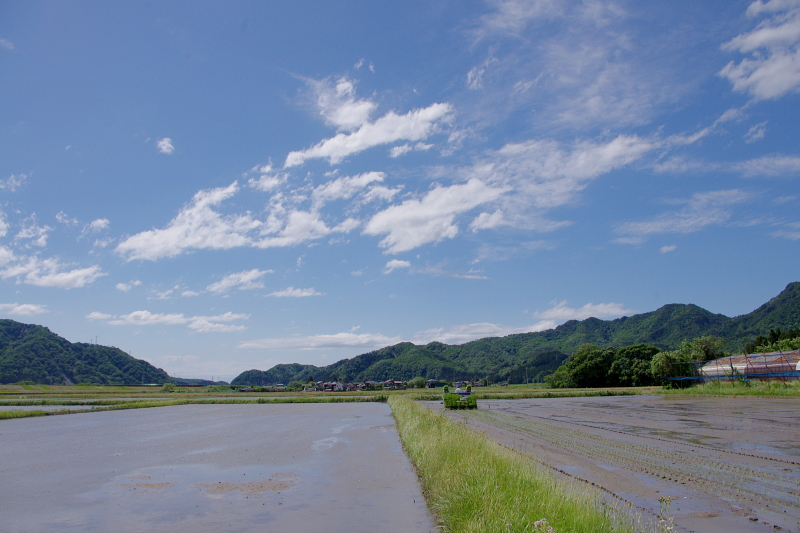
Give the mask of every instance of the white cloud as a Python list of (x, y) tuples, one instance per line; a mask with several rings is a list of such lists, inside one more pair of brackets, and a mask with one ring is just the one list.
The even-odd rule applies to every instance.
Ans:
[(250, 244), (249, 232), (261, 226), (261, 222), (254, 220), (249, 214), (224, 216), (211, 209), (231, 197), (238, 191), (238, 184), (235, 182), (227, 187), (201, 191), (195, 194), (190, 204), (181, 209), (178, 215), (163, 229), (145, 231), (124, 239), (114, 251), (126, 257), (128, 261), (138, 259), (154, 261), (161, 258), (175, 256), (189, 249), (227, 249)]
[(427, 151), (435, 146), (432, 144), (428, 144), (419, 142), (413, 145), (407, 143), (399, 146), (392, 147), (390, 151), (390, 157), (395, 158), (399, 157), (408, 153), (412, 151)]
[(259, 178), (248, 178), (248, 185), (253, 188), (266, 192), (272, 191), (287, 181), (288, 174), (277, 171), (273, 168), (271, 163), (255, 167), (245, 174), (245, 177), (254, 174), (258, 174)]
[(8, 50), (14, 50), (14, 47), (13, 43), (5, 39), (1, 38), (0, 39), (0, 47), (4, 48)]
[(17, 257), (13, 262), (0, 272), (0, 278), (7, 279), (13, 277), (17, 277), (17, 283), (23, 283), (42, 287), (71, 288), (80, 288), (92, 283), (99, 277), (106, 275), (98, 265), (81, 269), (65, 270), (66, 266), (54, 258), (42, 259), (35, 255), (27, 257)]
[(367, 350), (382, 347), (400, 342), (400, 337), (388, 337), (381, 334), (358, 334), (351, 331), (347, 332), (326, 335), (322, 334), (318, 335), (260, 339), (242, 342), (237, 347), (244, 349), (274, 350), (291, 349), (310, 350), (349, 347), (357, 347)]
[(278, 291), (268, 294), (268, 296), (275, 297), (288, 297), (297, 298), (304, 297), (319, 296), (325, 294), (316, 291), (312, 288), (302, 289), (296, 289), (291, 286), (281, 291)]
[(54, 229), (46, 225), (41, 227), (38, 225), (36, 215), (34, 214), (22, 221), (24, 225), (15, 237), (15, 240), (30, 239), (30, 245), (41, 247), (45, 247), (47, 245), (48, 233)]
[(756, 29), (733, 38), (722, 46), (723, 50), (740, 52), (751, 55), (737, 64), (732, 60), (718, 73), (732, 82), (734, 91), (748, 93), (756, 100), (775, 99), (800, 89), (800, 51), (797, 47), (800, 43), (800, 3), (795, 0), (771, 0), (765, 4), (759, 0), (751, 4), (746, 12), (751, 18), (764, 14), (771, 15), (758, 24)]
[(233, 288), (237, 288), (240, 290), (245, 290), (263, 288), (264, 286), (260, 280), (264, 275), (275, 272), (272, 270), (265, 270), (263, 271), (256, 269), (232, 274), (226, 276), (221, 280), (206, 287), (207, 291), (217, 294), (223, 293)]
[(474, 233), (483, 229), (492, 229), (507, 224), (506, 220), (504, 218), (501, 210), (498, 210), (493, 213), (489, 213), (483, 212), (470, 223), (470, 227)]
[(446, 238), (454, 238), (459, 230), (454, 221), (456, 216), (480, 205), (495, 200), (508, 189), (491, 187), (477, 179), (472, 179), (464, 184), (458, 184), (447, 187), (437, 187), (430, 191), (421, 199), (409, 199), (398, 205), (392, 206), (376, 214), (366, 225), (364, 233), (370, 235), (388, 234), (380, 243), (380, 247), (387, 248), (386, 253), (394, 254), (410, 250), (428, 243), (439, 242)]
[(382, 186), (372, 186), (361, 198), (361, 204), (366, 204), (375, 201), (382, 201), (387, 202), (392, 200), (396, 194), (400, 192), (401, 188), (393, 189)]
[(635, 312), (625, 308), (624, 304), (614, 303), (607, 303), (595, 304), (589, 303), (579, 308), (569, 308), (566, 301), (554, 302), (553, 307), (542, 312), (536, 312), (533, 316), (537, 318), (553, 320), (560, 322), (571, 320), (583, 320), (590, 317), (601, 318), (618, 317)]
[(73, 226), (78, 224), (80, 222), (74, 218), (69, 218), (65, 212), (61, 211), (55, 215), (56, 220), (60, 223), (69, 226)]
[[(264, 232), (269, 233), (277, 232), (277, 237), (266, 237), (254, 242), (254, 246), (261, 248), (283, 247), (296, 245), (309, 240), (316, 240), (324, 237), (332, 233), (346, 233), (351, 231), (361, 223), (357, 220), (349, 218), (340, 224), (331, 228), (326, 225), (318, 212), (313, 212), (294, 210), (285, 215), (283, 222), (273, 215)], [(281, 228), (278, 232), (276, 226)]]
[(321, 81), (309, 81), (317, 96), (316, 103), (322, 116), (328, 124), (335, 127), (340, 131), (354, 131), (367, 122), (378, 105), (370, 100), (357, 99), (355, 95), (355, 82), (345, 77), (341, 77), (333, 83), (329, 78)]
[(157, 141), (157, 148), (160, 153), (169, 155), (173, 153), (175, 149), (172, 143), (172, 138), (163, 138)]
[[(383, 172), (368, 172), (352, 176), (338, 176), (314, 187), (305, 179), (300, 186), (293, 189), (287, 187), (288, 176), (276, 177), (274, 183), (266, 184), (265, 175), (273, 179), (276, 175), (269, 164), (254, 169), (244, 175), (255, 173), (260, 175), (260, 179), (250, 179), (249, 183), (252, 187), (272, 193), (265, 210), (267, 214), (264, 221), (258, 220), (249, 212), (227, 215), (221, 214), (223, 203), (239, 192), (237, 181), (226, 187), (199, 191), (192, 199), (165, 228), (146, 231), (124, 238), (114, 250), (129, 261), (137, 259), (155, 260), (175, 256), (193, 249), (227, 249), (244, 246), (266, 248), (293, 246), (309, 241), (318, 240), (336, 233), (348, 233), (363, 223), (355, 217), (342, 218), (341, 214), (356, 212), (369, 202), (392, 200), (399, 190), (379, 185), (384, 179)], [(327, 204), (338, 201), (347, 201), (342, 209), (323, 211)]]
[(0, 246), (0, 267), (4, 266), (14, 260), (15, 256), (12, 250), (2, 246)]
[(227, 312), (221, 315), (211, 316), (199, 316), (187, 317), (182, 314), (166, 314), (152, 313), (146, 310), (132, 312), (126, 315), (115, 316), (97, 312), (90, 313), (87, 318), (98, 320), (108, 320), (108, 324), (117, 325), (152, 326), (157, 325), (186, 325), (191, 329), (201, 333), (215, 332), (220, 333), (238, 332), (246, 330), (246, 326), (227, 324), (223, 324), (219, 322), (229, 322), (249, 319), (250, 315)]
[(30, 316), (47, 313), (46, 305), (32, 304), (20, 304), (15, 303), (11, 304), (0, 304), (0, 312), (4, 312), (10, 315)]
[(388, 274), (397, 269), (404, 268), (410, 268), (412, 264), (408, 261), (402, 260), (389, 260), (386, 264), (383, 270), (384, 274)]
[[(5, 219), (5, 214), (2, 212), (0, 212), (0, 237), (2, 237), (6, 236), (9, 227)], [(0, 263), (0, 267), (1, 265), (5, 263)]]
[(135, 311), (126, 315), (122, 315), (110, 321), (110, 324), (117, 325), (137, 325), (139, 326), (148, 325), (170, 324), (170, 325), (187, 323), (189, 319), (182, 314), (164, 314), (152, 313), (146, 310)]
[(316, 145), (305, 150), (290, 152), (284, 165), (286, 168), (300, 165), (309, 159), (326, 158), (332, 164), (337, 164), (348, 156), (375, 146), (401, 141), (421, 141), (436, 132), (438, 126), (452, 111), (451, 104), (435, 103), (426, 108), (413, 110), (403, 115), (399, 115), (392, 111), (372, 123), (366, 122), (350, 134), (340, 133), (333, 137), (322, 141)]
[(131, 290), (134, 286), (138, 286), (142, 284), (140, 280), (133, 280), (129, 283), (119, 283), (115, 285), (115, 288), (123, 292), (127, 292)]
[(769, 121), (765, 121), (751, 127), (745, 135), (745, 142), (749, 144), (757, 141), (763, 139), (766, 133), (766, 126)]
[(0, 180), (0, 190), (9, 190), (10, 192), (14, 192), (22, 186), (25, 182), (27, 178), (27, 174), (22, 174), (16, 175), (12, 174), (10, 177), (4, 180)]
[(411, 145), (407, 143), (399, 146), (392, 147), (390, 151), (390, 157), (395, 158), (399, 157), (408, 153), (413, 149)]
[(627, 222), (617, 227), (615, 231), (621, 234), (631, 236), (634, 240), (617, 239), (621, 243), (636, 243), (646, 236), (655, 234), (670, 233), (689, 233), (698, 231), (707, 226), (726, 222), (731, 216), (730, 206), (748, 200), (752, 195), (740, 190), (734, 189), (693, 194), (691, 199), (684, 201), (686, 205), (683, 209), (663, 214), (647, 221), (637, 222)]
[(460, 344), (488, 337), (501, 337), (514, 334), (542, 331), (555, 327), (556, 323), (551, 320), (544, 320), (532, 325), (520, 327), (509, 327), (491, 323), (478, 323), (453, 326), (449, 328), (435, 328), (415, 333), (413, 342), (420, 344), (426, 344), (432, 342), (441, 342), (447, 344)]
[(385, 174), (381, 172), (369, 172), (351, 177), (341, 177), (316, 187), (311, 194), (312, 204), (312, 210), (318, 210), (328, 202), (341, 199), (349, 199), (372, 183), (381, 182), (384, 180)]
[(110, 224), (110, 220), (104, 218), (102, 219), (97, 219), (91, 222), (87, 227), (88, 230), (94, 232), (98, 232), (108, 228)]
[(213, 323), (204, 318), (196, 318), (189, 323), (189, 328), (201, 333), (207, 333), (211, 332), (220, 333), (225, 333), (240, 332), (248, 329), (242, 325), (225, 324)]
[(660, 248), (660, 252), (663, 253), (661, 254), (671, 252), (677, 249), (677, 245), (665, 245)]

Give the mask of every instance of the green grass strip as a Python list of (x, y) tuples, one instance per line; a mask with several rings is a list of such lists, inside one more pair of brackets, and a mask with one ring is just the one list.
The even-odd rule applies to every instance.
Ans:
[[(645, 391), (633, 389), (612, 390), (602, 389), (596, 390), (552, 390), (537, 392), (482, 393), (480, 392), (471, 395), (479, 400), (506, 400), (529, 399), (552, 398), (624, 396), (635, 395), (650, 393), (650, 390)], [(419, 401), (442, 401), (442, 393), (423, 393), (411, 395), (412, 399)]]
[(420, 477), (429, 507), (438, 518), (445, 531), (464, 533), (524, 533), (550, 531), (540, 520), (545, 519), (556, 533), (596, 533), (618, 531), (596, 494), (569, 487), (528, 457), (505, 448), (483, 435), (430, 410), (406, 397), (392, 397), (389, 401), (404, 446)]
[(22, 411), (14, 410), (9, 411), (0, 411), (0, 420), (32, 417), (45, 416), (50, 413), (46, 411), (38, 410)]
[(103, 411), (133, 409), (195, 404), (269, 404), (306, 403), (349, 403), (372, 402), (387, 402), (389, 396), (383, 395), (376, 395), (372, 396), (348, 397), (307, 397), (232, 399), (216, 399), (212, 398), (151, 400), (121, 400), (94, 402), (63, 402), (42, 400), (25, 402), (6, 402), (5, 405), (27, 406), (32, 405), (69, 405), (92, 406), (91, 409), (74, 410), (64, 409), (50, 411), (38, 410), (24, 411), (20, 410), (0, 411), (0, 420), (7, 419), (68, 414), (88, 413)]

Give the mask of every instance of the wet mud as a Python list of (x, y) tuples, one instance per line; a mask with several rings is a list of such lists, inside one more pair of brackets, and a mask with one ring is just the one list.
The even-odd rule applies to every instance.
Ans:
[[(800, 532), (800, 401), (796, 399), (728, 397), (689, 397), (628, 396), (624, 397), (571, 398), (480, 401), (478, 411), (447, 413), (453, 418), (487, 434), (504, 445), (527, 454), (563, 475), (590, 483), (614, 499), (630, 505), (631, 511), (645, 521), (666, 520), (664, 527), (674, 522), (675, 531), (714, 533), (783, 531)], [(430, 402), (430, 408), (442, 409), (438, 403)]]
[(176, 532), (265, 531), (431, 532), (436, 531), (411, 464), (403, 452), (389, 407), (385, 404), (355, 403), (347, 404), (193, 405), (2, 421), (0, 425), (0, 511), (3, 532), (133, 532), (172, 531)]

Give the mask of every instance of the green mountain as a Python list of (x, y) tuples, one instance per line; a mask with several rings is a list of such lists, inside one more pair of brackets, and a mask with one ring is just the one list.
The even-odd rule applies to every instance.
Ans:
[(751, 313), (734, 318), (712, 313), (693, 304), (668, 304), (654, 311), (608, 321), (590, 318), (581, 321), (573, 320), (547, 331), (482, 339), (460, 345), (447, 345), (436, 342), (421, 346), (406, 342), (367, 353), (323, 367), (296, 364), (276, 366), (266, 371), (250, 370), (236, 377), (231, 384), (267, 385), (295, 381), (322, 380), (363, 381), (370, 380), (407, 379), (418, 376), (450, 380), (488, 377), (492, 381), (508, 380), (513, 383), (523, 382), (527, 379), (536, 381), (553, 372), (582, 344), (591, 343), (603, 347), (619, 347), (647, 343), (665, 350), (677, 349), (682, 341), (713, 334), (726, 340), (725, 350), (733, 352), (741, 351), (747, 342), (773, 328), (789, 329), (800, 325), (800, 281), (789, 284), (780, 294)]
[(161, 383), (170, 382), (182, 384), (198, 380), (183, 380), (179, 378), (170, 378), (164, 370), (155, 367), (145, 361), (136, 359), (117, 348), (85, 343), (71, 343), (42, 326), (21, 323), (3, 318), (0, 322), (0, 384), (14, 383), (25, 380), (43, 384), (74, 384), (78, 383), (115, 384)]

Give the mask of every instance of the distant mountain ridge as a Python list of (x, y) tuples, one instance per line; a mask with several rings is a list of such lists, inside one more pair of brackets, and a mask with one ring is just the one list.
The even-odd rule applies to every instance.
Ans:
[(448, 345), (436, 342), (421, 346), (406, 342), (373, 351), (323, 367), (297, 364), (280, 364), (266, 371), (249, 370), (236, 377), (231, 384), (266, 385), (295, 381), (320, 380), (365, 381), (370, 380), (407, 379), (418, 376), (436, 379), (467, 379), (488, 377), (492, 381), (508, 380), (512, 382), (541, 379), (554, 371), (582, 344), (591, 343), (603, 347), (611, 346), (620, 347), (643, 343), (651, 344), (663, 349), (675, 349), (685, 340), (712, 334), (726, 340), (725, 350), (739, 352), (747, 342), (773, 328), (788, 329), (800, 325), (800, 282), (792, 282), (774, 298), (750, 313), (732, 318), (711, 312), (692, 304), (668, 304), (654, 311), (608, 321), (595, 318), (572, 320), (550, 330), (477, 340), (460, 345)]
[(145, 361), (134, 358), (118, 348), (84, 343), (71, 343), (42, 326), (22, 323), (7, 319), (0, 319), (0, 385), (28, 380), (42, 384), (72, 384), (83, 383), (106, 384), (134, 384), (165, 383), (188, 384), (213, 383), (209, 381), (172, 378), (163, 370)]

